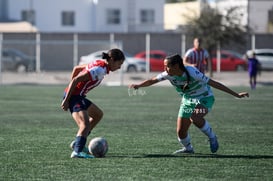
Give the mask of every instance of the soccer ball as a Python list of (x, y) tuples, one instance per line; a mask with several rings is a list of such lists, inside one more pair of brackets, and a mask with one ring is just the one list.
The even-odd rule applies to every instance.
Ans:
[(94, 156), (98, 158), (102, 157), (106, 157), (105, 156), (108, 150), (108, 144), (105, 138), (99, 137), (95, 137), (97, 138), (93, 138), (89, 143), (88, 148), (90, 153), (94, 155)]

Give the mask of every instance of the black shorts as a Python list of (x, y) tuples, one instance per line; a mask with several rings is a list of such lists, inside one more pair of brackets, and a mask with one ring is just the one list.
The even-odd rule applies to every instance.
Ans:
[(90, 105), (93, 103), (84, 96), (76, 95), (72, 95), (69, 101), (69, 109), (71, 113), (76, 112), (82, 111), (83, 110), (87, 110)]

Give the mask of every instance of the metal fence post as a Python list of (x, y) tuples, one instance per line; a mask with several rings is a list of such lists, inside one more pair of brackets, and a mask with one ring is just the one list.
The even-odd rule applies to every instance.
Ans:
[(255, 48), (256, 41), (255, 37), (256, 39), (255, 34), (252, 34), (251, 39), (251, 49), (254, 50), (255, 50), (256, 46)]
[(150, 35), (148, 32), (146, 35), (146, 46), (145, 44), (146, 50), (146, 70), (147, 76), (149, 72), (150, 74)]
[(115, 48), (115, 37), (114, 33), (110, 33), (110, 38), (109, 36), (110, 44), (110, 49)]
[(78, 63), (78, 34), (76, 33), (74, 33), (73, 38), (73, 67), (77, 65)]
[(221, 71), (221, 55), (220, 51), (221, 51), (220, 43), (221, 42), (217, 41), (217, 73), (220, 73)]
[(0, 86), (2, 83), (2, 47), (3, 35), (4, 34), (0, 33)]
[(41, 56), (40, 49), (41, 51), (40, 42), (41, 44), (40, 40), (41, 42), (40, 37), (40, 33), (36, 33), (36, 72), (39, 73), (41, 72)]
[(181, 37), (181, 56), (184, 57), (184, 55), (186, 52), (186, 38), (185, 34), (182, 34)]

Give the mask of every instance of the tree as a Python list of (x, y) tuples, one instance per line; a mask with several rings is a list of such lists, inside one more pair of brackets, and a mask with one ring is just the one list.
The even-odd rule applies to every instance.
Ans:
[[(204, 47), (208, 50), (210, 54), (216, 49), (218, 43), (220, 43), (220, 46), (228, 45), (231, 42), (235, 42), (239, 44), (244, 44), (246, 40), (245, 32), (247, 31), (247, 27), (243, 27), (240, 23), (240, 17), (237, 12), (237, 8), (235, 7), (227, 10), (226, 16), (221, 14), (215, 9), (212, 9), (208, 7), (201, 12), (200, 17), (190, 20), (190, 25), (187, 29), (187, 33), (192, 35), (194, 37), (202, 37)], [(211, 61), (210, 64), (210, 73), (212, 77)]]

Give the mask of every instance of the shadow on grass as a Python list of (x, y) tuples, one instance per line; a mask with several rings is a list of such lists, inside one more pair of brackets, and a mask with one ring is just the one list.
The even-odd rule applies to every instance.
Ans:
[(190, 158), (188, 157), (197, 158), (219, 158), (238, 159), (273, 159), (273, 155), (231, 155), (213, 154), (206, 154), (196, 153), (194, 154), (181, 154), (177, 155), (169, 154), (155, 154), (137, 155), (110, 155), (106, 157), (111, 158), (178, 158), (185, 157)]

